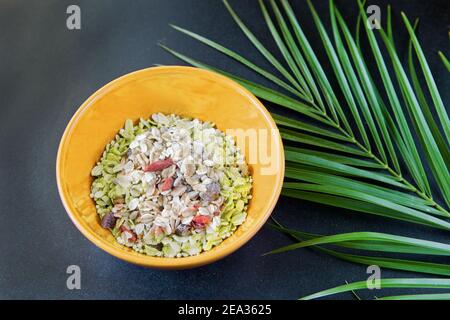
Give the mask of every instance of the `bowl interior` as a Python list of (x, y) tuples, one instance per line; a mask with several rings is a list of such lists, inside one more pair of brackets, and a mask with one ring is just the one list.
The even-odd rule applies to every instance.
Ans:
[[(279, 196), (284, 172), (284, 160), (281, 140), (275, 125), (267, 111), (253, 95), (229, 79), (213, 73), (198, 69), (186, 67), (159, 67), (141, 70), (122, 77), (108, 84), (96, 92), (81, 106), (67, 127), (60, 144), (57, 162), (57, 181), (63, 203), (72, 220), (84, 235), (101, 248), (117, 257), (136, 264), (164, 268), (183, 268), (199, 266), (216, 260), (232, 252), (249, 240), (264, 223), (270, 214)], [(218, 246), (209, 251), (193, 257), (171, 259), (145, 256), (124, 247), (117, 243), (110, 232), (102, 228), (93, 201), (89, 196), (91, 183), (90, 171), (101, 156), (105, 146), (115, 135), (127, 119), (147, 118), (154, 112), (173, 113), (215, 123), (220, 130), (235, 129), (266, 129), (270, 138), (266, 144), (270, 155), (277, 158), (275, 171), (271, 174), (263, 174), (261, 168), (269, 166), (258, 159), (249, 165), (254, 179), (252, 196), (246, 221), (233, 235)], [(246, 160), (249, 156), (249, 143), (237, 142), (245, 152)]]

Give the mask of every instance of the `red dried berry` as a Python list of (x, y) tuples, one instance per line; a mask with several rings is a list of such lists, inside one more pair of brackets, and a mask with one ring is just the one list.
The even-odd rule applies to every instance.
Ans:
[(206, 225), (207, 224), (211, 222), (211, 218), (209, 216), (197, 215), (199, 216), (195, 216), (192, 221), (192, 226), (197, 229), (200, 229), (205, 227)]
[(161, 187), (161, 191), (166, 191), (171, 189), (174, 181), (175, 180), (171, 177), (167, 177), (169, 178), (164, 179)]
[(121, 227), (120, 225), (120, 230), (123, 234), (123, 232), (127, 232), (132, 235), (131, 236), (128, 240), (128, 241), (133, 242), (135, 242), (137, 239), (137, 237), (135, 233), (134, 232), (123, 225)]
[(144, 167), (144, 171), (147, 172), (152, 172), (161, 171), (164, 169), (169, 167), (174, 164), (173, 160), (169, 158), (162, 160), (158, 160)]

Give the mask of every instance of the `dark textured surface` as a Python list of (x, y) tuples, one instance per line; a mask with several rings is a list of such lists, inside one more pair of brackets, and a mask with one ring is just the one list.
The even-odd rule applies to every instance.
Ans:
[[(173, 23), (207, 35), (265, 65), (262, 58), (238, 31), (220, 1), (181, 0), (157, 1), (8, 1), (0, 3), (0, 298), (119, 298), (180, 299), (213, 298), (236, 299), (246, 298), (291, 299), (349, 281), (366, 279), (365, 268), (307, 250), (301, 250), (284, 254), (261, 257), (263, 253), (290, 242), (286, 237), (264, 227), (246, 246), (223, 260), (198, 269), (172, 272), (147, 269), (131, 265), (114, 258), (96, 247), (83, 237), (68, 218), (59, 199), (55, 179), (55, 160), (58, 143), (66, 124), (81, 103), (100, 86), (123, 74), (155, 64), (181, 64), (155, 44), (162, 42), (201, 60), (250, 77), (254, 76), (236, 64), (174, 31), (167, 24)], [(333, 208), (282, 198), (275, 211), (277, 218), (288, 226), (305, 231), (330, 234), (340, 232), (370, 230), (421, 236), (445, 241), (449, 238), (442, 232), (357, 214), (349, 214)], [(444, 99), (448, 102), (448, 77), (436, 54), (437, 49), (448, 50), (449, 1), (393, 1), (395, 28), (402, 30), (397, 36), (400, 49), (405, 47), (405, 34), (400, 25), (399, 13), (402, 9), (411, 17), (421, 17), (420, 36)], [(273, 43), (263, 23), (256, 1), (231, 1), (236, 10), (256, 33), (273, 48)], [(82, 11), (82, 31), (70, 31), (65, 27), (66, 9), (69, 4), (79, 4)], [(319, 45), (305, 1), (292, 1), (315, 48)], [(66, 287), (66, 267), (72, 264), (80, 265), (82, 273), (82, 289), (70, 291)], [(354, 17), (356, 6), (349, 1), (337, 1), (346, 17)], [(318, 13), (328, 16), (327, 1), (315, 1)], [(411, 274), (384, 270), (383, 276), (407, 276)], [(384, 7), (388, 1), (370, 1)], [(374, 293), (368, 292), (362, 295), (369, 299)], [(342, 294), (339, 298), (352, 298)]]

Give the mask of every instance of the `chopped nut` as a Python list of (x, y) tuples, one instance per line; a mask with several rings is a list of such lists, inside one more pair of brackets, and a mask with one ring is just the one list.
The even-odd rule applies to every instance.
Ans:
[(179, 224), (175, 231), (176, 235), (181, 236), (187, 236), (189, 234), (191, 226), (186, 224)]

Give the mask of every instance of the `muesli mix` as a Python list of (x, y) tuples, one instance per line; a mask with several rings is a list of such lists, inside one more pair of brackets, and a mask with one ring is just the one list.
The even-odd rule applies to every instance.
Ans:
[(91, 191), (103, 227), (110, 229), (118, 242), (137, 251), (151, 256), (170, 257), (183, 257), (196, 255), (217, 245), (232, 234), (245, 220), (248, 203), (251, 197), (252, 179), (243, 155), (232, 137), (222, 132), (209, 122), (158, 113), (153, 115), (147, 120), (141, 119), (136, 126), (130, 119), (126, 121), (124, 127), (106, 147), (100, 160), (92, 170), (93, 181)]

